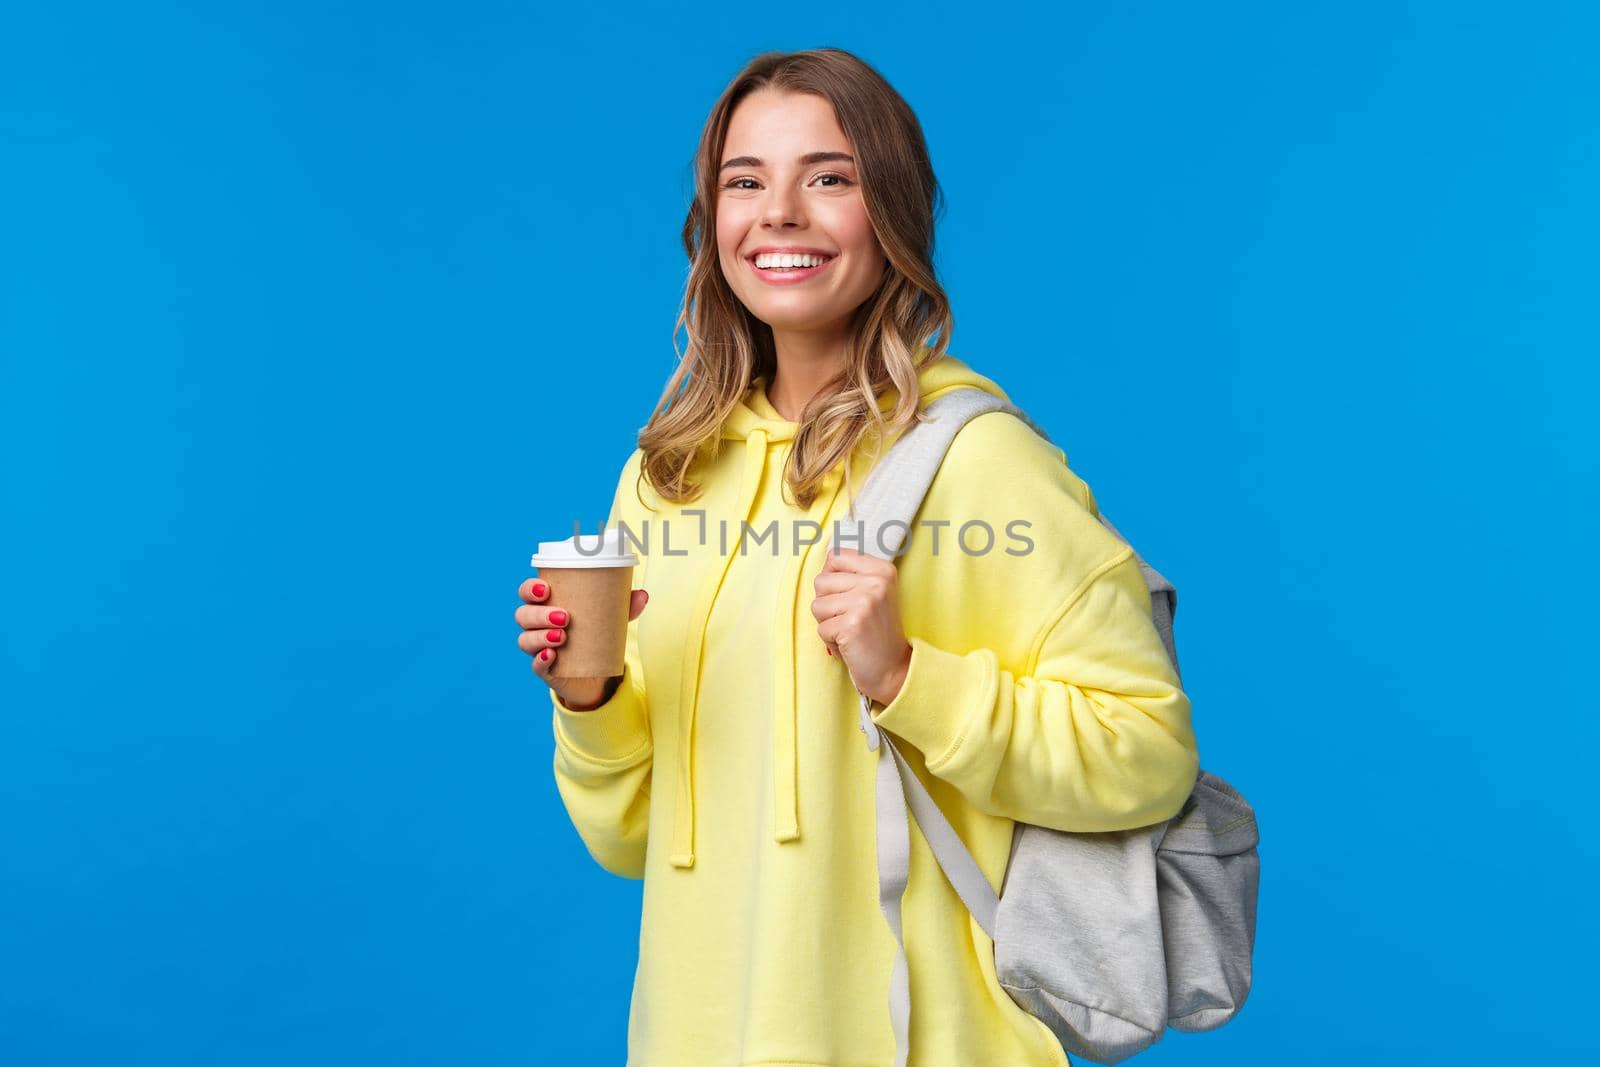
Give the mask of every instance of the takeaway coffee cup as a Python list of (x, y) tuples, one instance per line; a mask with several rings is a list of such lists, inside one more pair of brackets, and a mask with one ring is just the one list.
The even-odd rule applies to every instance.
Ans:
[(600, 534), (578, 535), (563, 541), (540, 543), (530, 562), (552, 590), (545, 602), (569, 610), (572, 618), (550, 674), (559, 678), (608, 678), (623, 675), (633, 575), (639, 557), (622, 546), (622, 530), (614, 527)]

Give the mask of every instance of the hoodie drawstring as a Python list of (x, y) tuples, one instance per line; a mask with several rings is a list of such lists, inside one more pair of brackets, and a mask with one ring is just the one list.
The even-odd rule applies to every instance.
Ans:
[[(830, 531), (825, 527), (818, 533), (818, 540), (794, 557), (785, 572), (772, 632), (781, 644), (776, 650), (778, 669), (774, 674), (773, 711), (773, 738), (774, 840), (779, 843), (797, 840), (800, 836), (798, 821), (798, 756), (797, 733), (798, 702), (798, 640), (796, 619), (799, 607), (799, 580), (813, 551), (820, 545), (826, 552)], [(806, 518), (822, 526), (844, 481), (836, 469), (827, 476)]]
[[(694, 833), (696, 824), (693, 778), (693, 734), (698, 693), (701, 656), (711, 608), (738, 545), (738, 539), (723, 556), (721, 566), (712, 568), (703, 582), (690, 618), (696, 620), (685, 640), (681, 678), (678, 750), (678, 766), (673, 838), (669, 859), (675, 867), (688, 868), (694, 866)], [(745, 460), (734, 518), (739, 522), (738, 537), (742, 538), (746, 524), (750, 519), (765, 467), (768, 435), (764, 429), (752, 428), (746, 438)]]

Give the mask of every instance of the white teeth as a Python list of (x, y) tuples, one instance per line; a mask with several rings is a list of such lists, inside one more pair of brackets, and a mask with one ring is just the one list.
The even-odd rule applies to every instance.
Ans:
[(807, 254), (785, 254), (763, 253), (755, 256), (755, 265), (759, 268), (788, 268), (817, 266), (827, 261), (829, 257)]

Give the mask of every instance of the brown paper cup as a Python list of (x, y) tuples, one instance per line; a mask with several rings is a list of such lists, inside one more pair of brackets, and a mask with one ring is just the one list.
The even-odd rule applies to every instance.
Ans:
[(549, 674), (557, 678), (610, 678), (624, 674), (626, 643), (634, 565), (621, 565), (610, 567), (586, 567), (565, 569), (552, 566), (539, 568), (539, 576), (549, 583), (551, 592), (543, 604), (564, 608), (571, 613), (565, 640), (558, 646), (556, 661)]

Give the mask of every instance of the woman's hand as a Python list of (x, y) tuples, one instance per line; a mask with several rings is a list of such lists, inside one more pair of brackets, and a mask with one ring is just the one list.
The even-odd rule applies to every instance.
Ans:
[[(571, 622), (571, 612), (555, 606), (542, 606), (550, 590), (549, 583), (535, 578), (526, 580), (519, 588), (519, 594), (525, 604), (516, 610), (515, 619), (524, 629), (518, 637), (518, 647), (531, 656), (533, 672), (548, 684), (563, 704), (571, 710), (588, 710), (601, 704), (615, 692), (614, 684), (620, 676), (611, 679), (591, 678), (554, 678), (549, 675), (558, 654), (556, 649), (565, 639), (565, 629)], [(629, 621), (638, 618), (648, 600), (648, 593), (641, 588), (631, 591)]]
[(868, 697), (887, 706), (899, 691), (909, 666), (912, 649), (903, 632), (898, 608), (897, 573), (893, 563), (852, 549), (837, 547), (831, 550), (814, 584), (818, 595), (812, 603), (812, 614), (819, 620), (818, 633), (830, 651), (843, 661), (857, 687)]

